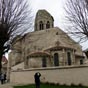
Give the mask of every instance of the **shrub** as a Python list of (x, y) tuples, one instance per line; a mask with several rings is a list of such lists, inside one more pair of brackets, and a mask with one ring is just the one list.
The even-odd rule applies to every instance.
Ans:
[(77, 86), (73, 83), (71, 83), (71, 85), (72, 87)]
[(77, 85), (80, 87), (84, 87), (83, 86), (81, 83)]

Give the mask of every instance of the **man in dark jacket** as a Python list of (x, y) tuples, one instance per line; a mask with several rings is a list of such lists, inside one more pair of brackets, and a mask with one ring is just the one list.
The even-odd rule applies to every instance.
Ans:
[(40, 77), (41, 75), (38, 71), (36, 74), (35, 72), (34, 79), (35, 77), (35, 82), (36, 88), (40, 88)]

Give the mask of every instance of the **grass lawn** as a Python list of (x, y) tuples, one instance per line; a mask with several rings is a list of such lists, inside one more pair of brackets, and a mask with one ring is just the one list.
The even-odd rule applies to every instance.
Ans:
[[(73, 86), (75, 85), (71, 86), (61, 85), (47, 84), (41, 84), (40, 88), (88, 88), (88, 87), (78, 86)], [(31, 84), (32, 85), (27, 85), (19, 86), (15, 86), (12, 88), (35, 88), (35, 85)]]

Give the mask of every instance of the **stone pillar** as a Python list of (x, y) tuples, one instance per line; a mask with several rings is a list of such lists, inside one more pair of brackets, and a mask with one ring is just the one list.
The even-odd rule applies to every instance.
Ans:
[(44, 29), (46, 29), (46, 21), (42, 21), (44, 22)]
[(63, 47), (63, 53), (62, 51), (63, 57), (63, 64), (65, 67), (66, 63), (65, 64), (66, 61), (65, 56), (66, 58), (65, 53), (65, 49)]

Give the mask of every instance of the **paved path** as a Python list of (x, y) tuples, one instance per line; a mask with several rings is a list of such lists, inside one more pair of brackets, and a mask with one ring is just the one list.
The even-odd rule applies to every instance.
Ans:
[(19, 85), (21, 84), (16, 84), (8, 83), (1, 85), (0, 83), (0, 88), (13, 88), (14, 85)]
[(13, 88), (12, 85), (7, 83), (8, 84), (5, 84), (1, 85), (0, 83), (0, 88)]

